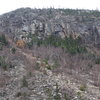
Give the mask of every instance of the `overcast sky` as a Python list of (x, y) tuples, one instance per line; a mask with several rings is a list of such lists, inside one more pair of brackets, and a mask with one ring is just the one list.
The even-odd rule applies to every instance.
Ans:
[(71, 8), (86, 9), (99, 9), (100, 11), (100, 0), (0, 0), (0, 14), (1, 14), (14, 10), (18, 8), (24, 7), (39, 8), (48, 8), (46, 7), (50, 8), (48, 7), (61, 8)]

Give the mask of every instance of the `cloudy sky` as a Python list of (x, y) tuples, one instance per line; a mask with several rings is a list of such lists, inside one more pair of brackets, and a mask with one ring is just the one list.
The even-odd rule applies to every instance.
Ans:
[(100, 11), (100, 0), (0, 0), (0, 14), (1, 14), (14, 10), (18, 8), (24, 7), (39, 8), (47, 8), (51, 7), (58, 8), (71, 8), (86, 9), (99, 9)]

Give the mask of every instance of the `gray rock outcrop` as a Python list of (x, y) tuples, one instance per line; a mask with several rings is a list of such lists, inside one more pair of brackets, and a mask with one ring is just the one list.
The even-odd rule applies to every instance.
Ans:
[(93, 44), (98, 45), (100, 44), (100, 12), (98, 11), (80, 10), (75, 10), (65, 9), (67, 10), (59, 9), (37, 9), (25, 8), (21, 8), (16, 10), (5, 14), (0, 16), (0, 31), (9, 34), (11, 34), (16, 37), (19, 37), (20, 35), (25, 36), (29, 34), (29, 33), (33, 34), (37, 34), (38, 36), (43, 37), (48, 36), (46, 35), (56, 34), (62, 37), (63, 38), (66, 36), (72, 35), (75, 39), (76, 38), (80, 36), (84, 42), (85, 43)]

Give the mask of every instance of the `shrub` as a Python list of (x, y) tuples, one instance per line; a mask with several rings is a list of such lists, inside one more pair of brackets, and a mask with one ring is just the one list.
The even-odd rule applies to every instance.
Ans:
[(48, 65), (47, 68), (48, 70), (52, 70), (52, 66)]
[(93, 65), (89, 63), (88, 66), (90, 69), (94, 66)]
[(0, 36), (0, 50), (4, 49), (3, 48), (3, 46), (7, 46), (8, 45), (8, 41), (6, 39), (5, 35), (3, 34), (1, 35)]
[(30, 50), (33, 45), (33, 42), (31, 41), (32, 42), (28, 42), (27, 45)]
[(21, 48), (25, 47), (25, 42), (22, 40), (18, 40), (16, 43), (17, 46)]
[(32, 75), (32, 71), (31, 73), (30, 71), (28, 75), (31, 77)]
[(11, 49), (13, 55), (14, 54), (16, 53), (16, 49), (14, 48)]
[(24, 87), (28, 87), (28, 83), (25, 76), (23, 76), (22, 83), (23, 88)]
[(2, 66), (4, 70), (7, 70), (8, 69), (7, 64), (3, 64)]
[(4, 45), (8, 45), (8, 41), (6, 39), (5, 35), (3, 33), (0, 37), (0, 42)]
[(5, 70), (7, 70), (8, 67), (6, 61), (5, 63), (5, 58), (2, 56), (0, 56), (0, 66)]
[(67, 100), (71, 100), (67, 94), (65, 92), (64, 94), (64, 99)]
[(51, 90), (51, 88), (47, 88), (45, 89), (48, 97), (47, 100), (53, 100), (52, 88)]
[(0, 44), (0, 50), (4, 49), (3, 48), (3, 46), (1, 42)]
[(44, 60), (45, 64), (48, 64), (48, 59), (46, 57)]
[(95, 60), (95, 64), (100, 64), (100, 57), (97, 57)]
[(86, 100), (86, 99), (82, 94), (81, 92), (77, 92), (77, 94), (78, 100)]
[(10, 62), (8, 63), (9, 67), (10, 68), (14, 68), (15, 66)]
[(86, 85), (81, 85), (79, 89), (82, 91), (85, 91), (86, 89)]
[(37, 61), (34, 67), (36, 71), (37, 70), (40, 70), (40, 66), (41, 67), (39, 63)]
[(20, 97), (22, 94), (23, 93), (19, 92), (16, 94), (16, 97)]

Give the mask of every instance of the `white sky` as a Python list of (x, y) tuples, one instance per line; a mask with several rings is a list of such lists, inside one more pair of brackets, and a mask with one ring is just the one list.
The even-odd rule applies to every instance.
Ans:
[(14, 10), (18, 8), (24, 7), (39, 8), (48, 8), (46, 7), (50, 8), (48, 7), (61, 8), (71, 8), (86, 9), (99, 9), (100, 11), (100, 0), (0, 0), (0, 14), (1, 14)]

